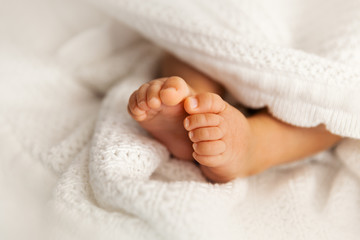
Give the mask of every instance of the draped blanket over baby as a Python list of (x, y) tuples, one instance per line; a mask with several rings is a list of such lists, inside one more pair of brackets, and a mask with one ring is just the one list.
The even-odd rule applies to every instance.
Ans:
[[(11, 23), (12, 28), (6, 28), (4, 22), (0, 26), (0, 31), (8, 36), (0, 42), (0, 79), (8, 79), (1, 82), (0, 135), (6, 158), (1, 158), (3, 169), (12, 169), (36, 187), (27, 191), (39, 191), (46, 203), (46, 223), (40, 221), (37, 226), (46, 226), (46, 236), (68, 239), (221, 239), (357, 239), (360, 234), (360, 3), (356, 0), (290, 0), (226, 0), (187, 0), (179, 1), (157, 0), (145, 1), (139, 0), (38, 1), (24, 4), (27, 10), (4, 14), (3, 18)], [(250, 108), (267, 107), (274, 117), (293, 125), (309, 128), (323, 123), (329, 131), (345, 138), (333, 149), (295, 163), (273, 168), (253, 177), (235, 180), (225, 184), (209, 184), (195, 164), (172, 158), (166, 148), (146, 133), (126, 112), (129, 95), (144, 82), (154, 79), (160, 58), (165, 50), (223, 84), (235, 99)], [(0, 196), (11, 195), (14, 175), (3, 173), (5, 188), (0, 188)], [(16, 9), (16, 4), (8, 2), (4, 9)], [(21, 197), (18, 202), (30, 200)]]

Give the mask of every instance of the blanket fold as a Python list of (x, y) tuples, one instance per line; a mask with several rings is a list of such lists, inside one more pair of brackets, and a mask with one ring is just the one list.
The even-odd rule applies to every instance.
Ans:
[[(291, 124), (303, 127), (310, 127), (325, 123), (328, 130), (338, 135), (360, 139), (360, 108), (359, 104), (360, 72), (357, 67), (360, 59), (359, 38), (360, 24), (358, 20), (360, 15), (358, 1), (332, 1), (324, 12), (318, 7), (317, 2), (292, 1), (292, 6), (284, 1), (275, 1), (270, 4), (265, 1), (213, 1), (209, 2), (199, 1), (184, 1), (170, 4), (165, 1), (115, 1), (111, 0), (95, 2), (122, 22), (163, 48), (204, 72), (226, 86), (237, 99), (247, 106), (257, 108), (267, 106), (272, 114), (278, 118)], [(311, 11), (315, 25), (305, 25), (310, 22), (305, 12), (294, 12), (301, 7)], [(287, 6), (291, 16), (279, 11)], [(332, 20), (334, 13), (341, 21), (337, 24)], [(283, 35), (293, 38), (293, 41), (281, 39)], [(298, 37), (304, 41), (303, 45), (298, 44)], [(313, 35), (303, 36), (304, 32), (311, 32)], [(347, 45), (339, 44), (348, 40)], [(295, 21), (300, 26), (293, 26)], [(300, 22), (305, 17), (306, 21)], [(335, 14), (334, 9), (339, 10)], [(329, 27), (329, 23), (335, 24)], [(276, 29), (280, 25), (282, 29)], [(322, 21), (317, 20), (321, 17)]]

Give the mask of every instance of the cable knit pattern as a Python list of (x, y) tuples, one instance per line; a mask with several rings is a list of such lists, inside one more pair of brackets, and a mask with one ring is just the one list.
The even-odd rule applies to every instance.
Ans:
[[(358, 239), (360, 235), (360, 151), (360, 109), (359, 100), (360, 73), (358, 69), (360, 61), (360, 2), (356, 0), (270, 0), (185, 1), (97, 0), (84, 1), (64, 0), (6, 1), (0, 9), (0, 157), (0, 239), (162, 239), (166, 240), (271, 239)], [(348, 137), (333, 149), (295, 163), (277, 167), (247, 179), (238, 179), (226, 184), (214, 184), (207, 182), (196, 165), (172, 158), (165, 147), (152, 138), (131, 119), (126, 109), (129, 96), (138, 86), (154, 77), (163, 48), (223, 83), (238, 100), (251, 107), (267, 106), (275, 116), (291, 124), (308, 127), (323, 123), (332, 132)]]
[[(359, 63), (360, 5), (359, 1), (333, 1), (324, 3), (329, 7), (323, 10), (316, 1), (291, 1), (292, 5), (285, 1), (274, 1), (270, 4), (260, 0), (256, 1), (183, 1), (169, 4), (166, 0), (150, 1), (146, 3), (142, 1), (107, 0), (96, 2), (122, 21), (159, 45), (223, 83), (243, 103), (252, 107), (268, 107), (275, 116), (289, 123), (305, 127), (315, 126), (323, 122), (331, 132), (344, 136), (360, 138), (360, 98), (357, 94), (360, 90), (360, 72), (357, 67)], [(314, 26), (309, 22), (306, 10), (313, 15)], [(279, 25), (280, 29), (276, 31), (268, 32)], [(281, 11), (284, 7), (290, 14)], [(330, 22), (337, 25), (329, 27)], [(334, 23), (334, 18), (341, 21)], [(303, 36), (304, 30), (309, 35)], [(322, 13), (315, 14), (317, 10)]]

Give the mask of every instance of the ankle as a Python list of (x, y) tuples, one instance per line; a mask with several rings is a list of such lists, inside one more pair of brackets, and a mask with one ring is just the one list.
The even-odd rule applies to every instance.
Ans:
[(268, 156), (272, 155), (267, 152), (265, 152), (264, 143), (266, 146), (266, 142), (263, 142), (267, 140), (264, 137), (265, 132), (262, 131), (262, 126), (258, 126), (262, 124), (262, 123), (253, 118), (248, 118), (249, 128), (250, 133), (249, 136), (250, 136), (249, 143), (249, 152), (248, 161), (250, 161), (249, 174), (250, 175), (254, 175), (264, 171), (269, 168), (272, 167), (271, 163), (272, 162), (268, 160), (267, 156)]

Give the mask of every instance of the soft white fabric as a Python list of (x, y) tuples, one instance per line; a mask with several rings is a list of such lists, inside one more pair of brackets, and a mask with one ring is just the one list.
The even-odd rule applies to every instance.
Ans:
[[(0, 12), (0, 239), (247, 239), (357, 239), (360, 234), (360, 139), (359, 89), (360, 83), (360, 2), (335, 0), (209, 1), (126, 0), (59, 1), (55, 0), (11, 1), (2, 1)], [(257, 176), (236, 180), (227, 184), (211, 184), (206, 181), (196, 166), (191, 163), (171, 158), (166, 148), (146, 134), (128, 115), (126, 109), (128, 96), (141, 84), (154, 76), (161, 51), (166, 49), (224, 84), (238, 100), (251, 107), (267, 106), (275, 116), (294, 125), (313, 126), (323, 122), (331, 132), (348, 137), (334, 149), (296, 163), (271, 169)]]
[(360, 97), (358, 93), (360, 89), (360, 72), (358, 67), (360, 63), (360, 24), (359, 1), (302, 1), (298, 0), (286, 1), (277, 0), (273, 1), (258, 0), (252, 1), (189, 1), (172, 2), (159, 0), (144, 2), (140, 0), (136, 1), (105, 0), (95, 2), (124, 22), (154, 42), (222, 82), (242, 103), (252, 107), (268, 106), (274, 115), (290, 123), (306, 127), (313, 126), (324, 122), (329, 130), (339, 135), (360, 138)]

